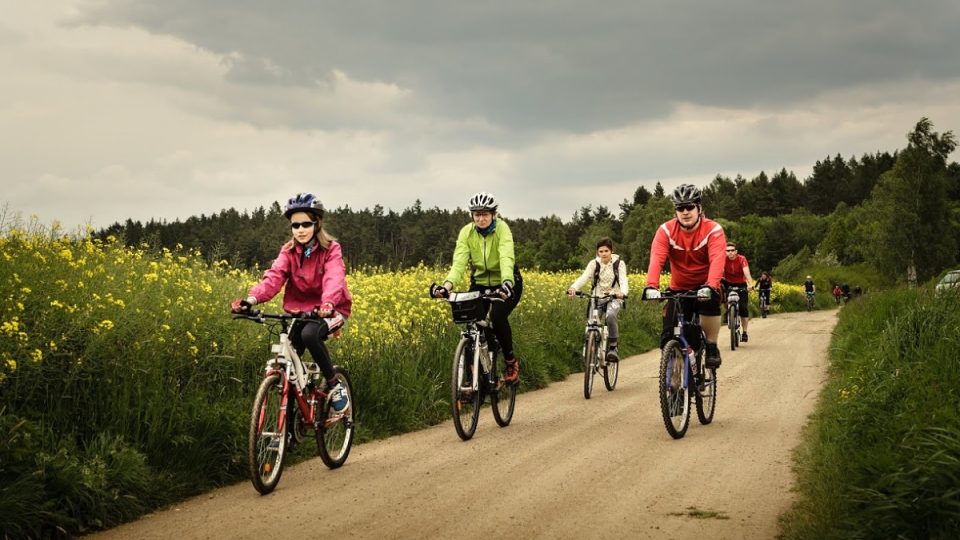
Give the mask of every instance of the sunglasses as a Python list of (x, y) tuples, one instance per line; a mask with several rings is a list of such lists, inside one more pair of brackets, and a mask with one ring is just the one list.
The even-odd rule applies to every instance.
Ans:
[(680, 212), (691, 211), (696, 208), (696, 204), (686, 204), (682, 205), (675, 206), (676, 210), (676, 211)]
[(295, 230), (301, 228), (301, 227), (305, 228), (309, 228), (314, 226), (318, 223), (315, 221), (305, 221), (303, 222), (291, 222), (291, 229)]
[(737, 251), (734, 249), (726, 249), (726, 252), (731, 253)]

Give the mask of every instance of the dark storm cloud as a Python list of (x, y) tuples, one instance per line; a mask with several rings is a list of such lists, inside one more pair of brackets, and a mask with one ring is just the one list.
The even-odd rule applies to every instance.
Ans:
[[(164, 1), (104, 0), (88, 7), (73, 23), (140, 27), (154, 33), (172, 35), (229, 59), (228, 80), (237, 85), (323, 87), (330, 84), (335, 69), (355, 80), (396, 85), (413, 93), (404, 107), (409, 113), (450, 118), (477, 117), (514, 132), (587, 131), (619, 126), (665, 115), (677, 101), (724, 107), (778, 106), (810, 98), (824, 91), (903, 80), (933, 81), (960, 77), (960, 4), (954, 0), (907, 2), (884, 0), (781, 2), (766, 1), (586, 2), (430, 2), (172, 0)], [(314, 115), (279, 114), (275, 121), (294, 128), (364, 127), (369, 118), (321, 113)]]

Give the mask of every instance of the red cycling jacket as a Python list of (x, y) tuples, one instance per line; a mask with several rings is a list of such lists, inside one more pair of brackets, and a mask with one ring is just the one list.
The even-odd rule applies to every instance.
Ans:
[(659, 278), (665, 262), (669, 259), (671, 271), (670, 289), (679, 291), (692, 290), (706, 284), (718, 290), (724, 273), (726, 238), (724, 231), (719, 224), (702, 216), (699, 225), (692, 231), (684, 231), (676, 217), (659, 227), (652, 242), (650, 260), (647, 276), (647, 285), (655, 288), (659, 287)]

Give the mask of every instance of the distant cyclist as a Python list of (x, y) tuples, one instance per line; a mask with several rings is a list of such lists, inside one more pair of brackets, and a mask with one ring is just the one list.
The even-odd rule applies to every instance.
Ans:
[[(665, 262), (669, 260), (671, 269), (669, 290), (675, 292), (697, 291), (698, 300), (682, 299), (682, 308), (685, 314), (699, 313), (701, 326), (706, 336), (706, 354), (705, 367), (718, 368), (722, 362), (717, 344), (720, 326), (720, 282), (724, 272), (726, 237), (721, 225), (703, 216), (700, 189), (690, 184), (683, 184), (676, 188), (671, 197), (675, 207), (675, 217), (664, 223), (657, 229), (652, 243), (644, 299), (654, 299), (659, 297), (659, 278)], [(668, 303), (664, 315), (661, 345), (672, 337), (675, 315), (672, 303)]]
[(738, 252), (736, 244), (729, 240), (726, 244), (726, 256), (723, 282), (727, 288), (737, 289), (739, 298), (738, 309), (740, 316), (742, 329), (741, 341), (746, 343), (748, 339), (747, 331), (749, 322), (749, 311), (748, 292), (753, 281), (747, 259)]
[(816, 289), (812, 276), (808, 275), (805, 280), (804, 284), (804, 288), (808, 304), (812, 304), (815, 295)]
[(471, 291), (480, 291), (493, 288), (498, 290), (504, 302), (491, 302), (490, 315), (494, 333), (503, 353), (506, 365), (503, 381), (516, 384), (519, 380), (519, 361), (514, 352), (512, 331), (508, 318), (522, 296), (523, 280), (515, 264), (514, 243), (510, 227), (497, 214), (498, 205), (493, 195), (485, 192), (479, 192), (470, 198), (468, 207), (472, 215), (473, 222), (463, 227), (458, 234), (451, 268), (443, 283), (431, 289), (431, 295), (438, 298), (446, 297), (456, 284), (460, 283), (469, 264), (471, 268)]
[(617, 297), (606, 304), (606, 323), (608, 331), (608, 344), (607, 357), (608, 361), (619, 361), (617, 349), (619, 330), (617, 318), (623, 302), (629, 291), (626, 265), (614, 252), (614, 246), (611, 238), (603, 237), (596, 243), (597, 253), (596, 258), (590, 261), (583, 272), (573, 283), (568, 290), (568, 295), (573, 295), (592, 279), (591, 294), (595, 296), (612, 295)]
[(768, 307), (770, 304), (771, 293), (773, 280), (771, 275), (767, 271), (763, 271), (756, 283), (756, 287), (759, 295), (764, 301)]

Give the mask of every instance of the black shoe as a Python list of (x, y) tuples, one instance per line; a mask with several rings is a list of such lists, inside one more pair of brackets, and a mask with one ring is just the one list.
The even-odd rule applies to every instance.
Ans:
[(606, 356), (606, 361), (610, 363), (615, 363), (619, 361), (618, 351), (616, 346), (608, 348)]
[(741, 339), (739, 340), (743, 343), (746, 343), (748, 340), (748, 336), (745, 332), (741, 334)]
[(720, 356), (719, 348), (716, 343), (706, 343), (706, 350), (705, 367), (708, 369), (714, 369), (719, 368), (722, 362)]

